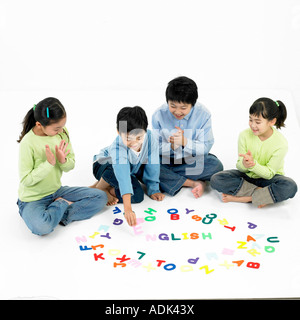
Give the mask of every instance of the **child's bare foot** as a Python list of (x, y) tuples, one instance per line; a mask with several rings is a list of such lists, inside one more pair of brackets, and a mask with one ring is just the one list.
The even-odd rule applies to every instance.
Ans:
[(102, 190), (106, 192), (108, 200), (106, 204), (108, 206), (112, 206), (117, 204), (119, 200), (119, 199), (111, 195), (112, 194), (108, 191), (110, 190), (105, 189), (107, 190)]
[(117, 204), (119, 200), (116, 196), (115, 193), (114, 188), (110, 185), (102, 178), (100, 180), (93, 184), (90, 188), (96, 188), (105, 192), (107, 196), (108, 200), (106, 204), (108, 206), (112, 206)]
[(56, 201), (60, 199), (64, 200), (66, 202), (70, 205), (74, 203), (72, 202), (67, 200), (61, 197), (59, 197), (56, 199), (54, 200)]
[(262, 204), (264, 205), (259, 205), (258, 208), (262, 208), (266, 206), (266, 204)]
[(204, 181), (194, 181), (194, 186), (192, 190), (191, 191), (196, 199), (202, 196), (204, 192), (206, 184)]
[[(116, 205), (119, 201), (120, 200), (116, 197), (115, 190), (114, 188), (110, 186), (110, 187), (107, 188), (107, 193), (108, 200), (107, 205), (109, 206)], [(104, 190), (105, 191), (106, 193), (106, 190)]]
[(242, 197), (232, 196), (234, 195), (224, 194), (223, 192), (222, 197), (222, 201), (226, 203), (231, 202), (238, 202), (245, 203), (252, 202), (252, 198), (251, 196), (247, 197), (247, 196)]

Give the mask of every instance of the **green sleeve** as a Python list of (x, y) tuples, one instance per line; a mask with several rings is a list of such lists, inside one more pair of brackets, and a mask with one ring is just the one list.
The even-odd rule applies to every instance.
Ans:
[(251, 168), (249, 168), (249, 171), (254, 173), (264, 179), (272, 179), (279, 170), (283, 165), (284, 158), (287, 152), (287, 146), (285, 146), (279, 148), (275, 151), (270, 159), (266, 165), (262, 165), (255, 160), (255, 165)]
[[(238, 154), (245, 154), (248, 152), (246, 143), (246, 139), (243, 137), (243, 133), (244, 132), (240, 133), (238, 141)], [(243, 160), (244, 158), (239, 156), (236, 164), (236, 168), (240, 171), (245, 173), (249, 171), (250, 170), (243, 165)]]
[(48, 176), (54, 168), (47, 160), (39, 165), (38, 167), (34, 168), (34, 160), (33, 153), (34, 151), (31, 146), (21, 142), (20, 144), (19, 161), (19, 169), (20, 183), (27, 187), (33, 186)]

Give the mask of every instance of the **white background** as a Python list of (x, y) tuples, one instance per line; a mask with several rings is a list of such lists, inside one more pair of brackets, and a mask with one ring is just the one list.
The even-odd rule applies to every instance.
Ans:
[[(158, 271), (149, 274), (143, 269), (113, 269), (110, 264), (103, 265), (103, 269), (91, 259), (84, 259), (74, 239), (80, 234), (89, 235), (101, 224), (111, 224), (113, 217), (109, 208), (91, 219), (64, 228), (60, 226), (47, 237), (38, 237), (31, 234), (19, 216), (16, 204), (18, 183), (18, 145), (16, 141), (21, 130), (21, 121), (33, 104), (48, 96), (58, 97), (66, 108), (68, 115), (67, 124), (76, 156), (76, 166), (73, 171), (63, 176), (63, 184), (88, 186), (94, 182), (92, 174), (92, 156), (111, 143), (115, 136), (115, 118), (120, 107), (139, 105), (146, 110), (150, 123), (152, 112), (165, 101), (164, 94), (168, 81), (177, 76), (184, 75), (196, 80), (199, 90), (199, 100), (212, 112), (215, 143), (212, 150), (223, 162), (225, 169), (235, 168), (238, 133), (248, 126), (248, 109), (253, 101), (262, 96), (283, 100), (288, 109), (287, 128), (282, 130), (289, 142), (289, 152), (286, 159), (286, 175), (293, 177), (300, 185), (300, 176), (298, 172), (299, 144), (300, 64), (300, 1), (216, 1), (126, 1), (0, 1), (0, 95), (1, 117), (0, 135), (1, 139), (1, 221), (0, 226), (1, 248), (0, 297), (6, 299), (30, 297), (80, 298), (187, 298), (288, 297), (300, 296), (298, 224), (299, 195), (285, 203), (272, 206), (260, 211), (248, 205), (236, 204), (223, 204), (215, 193), (208, 189), (203, 198), (196, 201), (186, 189), (173, 199), (169, 197), (158, 207), (162, 215), (172, 206), (183, 209), (190, 206), (205, 212), (214, 211), (241, 229), (233, 239), (243, 241), (248, 231), (246, 221), (253, 221), (260, 226), (258, 232), (281, 238), (275, 256), (265, 254), (261, 257), (262, 267), (258, 274), (247, 269), (223, 270), (210, 278), (199, 277), (196, 271), (189, 274), (178, 271), (174, 274)], [(124, 224), (120, 233), (114, 231), (115, 240), (111, 243), (129, 255), (143, 247), (147, 250), (148, 244), (132, 236)], [(153, 252), (154, 257), (185, 259), (185, 254), (197, 255), (195, 245), (183, 247), (181, 256), (172, 257), (173, 249), (158, 247)], [(173, 228), (163, 215), (159, 227), (145, 225), (146, 232), (185, 232), (191, 222)], [(157, 204), (146, 197), (144, 202), (133, 207), (142, 218), (146, 209)], [(115, 284), (128, 288), (124, 291), (115, 290)], [(222, 246), (222, 234), (214, 231)]]
[(80, 1), (76, 0), (26, 0), (0, 0), (0, 91), (69, 90), (164, 89), (168, 81), (179, 75), (186, 75), (195, 80), (199, 87), (199, 92), (204, 89), (239, 89), (260, 88), (289, 89), (298, 107), (300, 103), (300, 2), (296, 0), (214, 0), (210, 1), (192, 0), (181, 1), (175, 0), (128, 0), (124, 1), (116, 0), (109, 1), (95, 0)]

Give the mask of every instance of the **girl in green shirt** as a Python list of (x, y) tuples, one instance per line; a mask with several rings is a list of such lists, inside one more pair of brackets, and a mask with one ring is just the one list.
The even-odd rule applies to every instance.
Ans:
[(274, 101), (268, 98), (260, 98), (254, 102), (249, 111), (249, 128), (240, 133), (238, 143), (238, 147), (239, 157), (236, 166), (238, 170), (228, 170), (217, 173), (210, 179), (211, 187), (222, 193), (222, 198), (223, 202), (251, 202), (256, 206), (261, 208), (268, 204), (283, 201), (294, 197), (297, 191), (297, 185), (292, 179), (284, 176), (284, 158), (288, 149), (288, 145), (286, 140), (282, 134), (277, 130), (284, 126), (287, 115), (287, 111), (285, 105), (280, 101)]
[(73, 169), (75, 165), (75, 157), (70, 140), (68, 131), (65, 126), (67, 118), (66, 112), (63, 106), (57, 98), (46, 98), (29, 110), (23, 121), (23, 130), (18, 141), (20, 143), (19, 160), (19, 169), (20, 181), (18, 194), (19, 198), (17, 203), (19, 207), (19, 213), (32, 233), (39, 235), (44, 235), (50, 233), (59, 224), (66, 225), (73, 221), (87, 219), (91, 217), (98, 212), (105, 206), (107, 199), (105, 192), (99, 190), (86, 187), (75, 187), (61, 186), (61, 177), (63, 172), (67, 172)]

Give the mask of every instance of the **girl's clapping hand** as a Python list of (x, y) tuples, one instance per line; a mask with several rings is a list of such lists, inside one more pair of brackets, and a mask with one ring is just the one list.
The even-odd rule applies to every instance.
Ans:
[(64, 164), (66, 162), (66, 158), (69, 153), (70, 153), (70, 149), (66, 151), (68, 145), (69, 144), (64, 141), (66, 140), (62, 140), (59, 146), (55, 146), (56, 153), (56, 157), (58, 161), (62, 164)]
[(255, 162), (253, 158), (252, 154), (250, 150), (247, 150), (249, 151), (245, 154), (240, 154), (238, 155), (244, 158), (243, 161), (243, 163), (244, 167), (249, 168), (253, 167), (255, 164)]
[(45, 151), (47, 160), (50, 164), (54, 166), (56, 164), (56, 160), (54, 154), (52, 153), (50, 148), (49, 145), (46, 145), (45, 147)]

